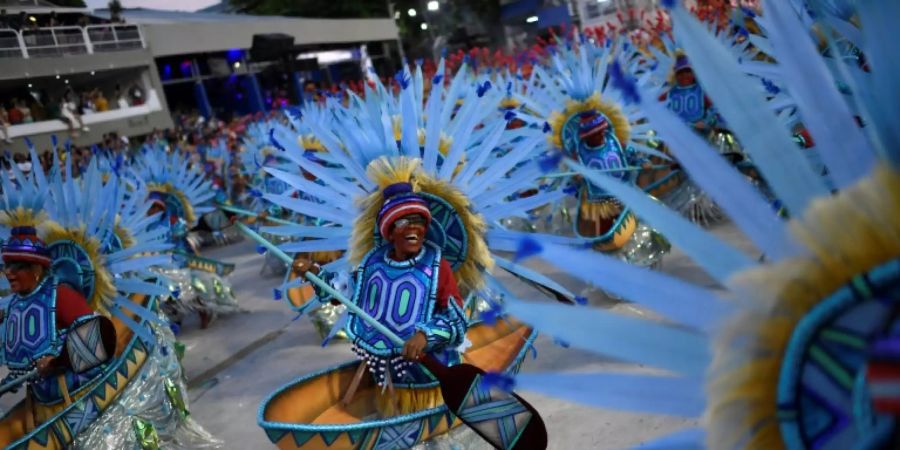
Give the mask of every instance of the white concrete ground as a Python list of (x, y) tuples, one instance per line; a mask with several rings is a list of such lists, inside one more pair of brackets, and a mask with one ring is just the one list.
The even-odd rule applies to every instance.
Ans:
[[(257, 425), (257, 410), (262, 400), (276, 388), (306, 373), (352, 359), (348, 344), (334, 343), (323, 349), (312, 324), (305, 318), (294, 321), (295, 316), (283, 303), (273, 300), (272, 289), (280, 283), (280, 278), (259, 276), (263, 257), (255, 253), (252, 243), (244, 242), (226, 247), (207, 250), (204, 255), (236, 263), (237, 268), (230, 278), (241, 304), (249, 312), (218, 319), (206, 330), (198, 330), (195, 325), (188, 324), (180, 337), (188, 348), (184, 363), (190, 382), (191, 409), (193, 416), (211, 432), (227, 443), (227, 448), (236, 450), (274, 448)], [(691, 425), (694, 421), (664, 416), (632, 414), (596, 409), (524, 392), (523, 396), (540, 411), (550, 433), (550, 448), (554, 450), (627, 448)], [(537, 341), (538, 359), (525, 361), (523, 371), (542, 371), (557, 370), (574, 371), (635, 369), (639, 368), (577, 350), (561, 348), (544, 336)], [(705, 286), (714, 286), (713, 282), (682, 253), (676, 249), (664, 259), (663, 271)], [(589, 296), (592, 305), (611, 309), (624, 314), (652, 315), (629, 304), (610, 301), (597, 292)], [(742, 247), (752, 250), (732, 226), (722, 225), (715, 230), (717, 234)], [(539, 267), (574, 291), (579, 293), (585, 286), (544, 267)]]

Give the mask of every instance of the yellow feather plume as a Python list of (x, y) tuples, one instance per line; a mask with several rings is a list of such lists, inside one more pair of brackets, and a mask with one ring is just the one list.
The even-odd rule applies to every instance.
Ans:
[(706, 413), (709, 424), (708, 447), (712, 448), (785, 449), (777, 419), (777, 388), (783, 357), (796, 326), (809, 311), (856, 276), (900, 256), (900, 172), (884, 166), (877, 167), (870, 177), (832, 197), (815, 201), (801, 219), (790, 223), (791, 232), (807, 250), (807, 255), (742, 273), (731, 284), (741, 296), (757, 304), (728, 325), (718, 336), (708, 389), (709, 402)]
[(26, 226), (37, 227), (46, 220), (47, 216), (43, 211), (36, 211), (19, 206), (16, 209), (0, 211), (0, 223), (8, 227), (17, 227)]

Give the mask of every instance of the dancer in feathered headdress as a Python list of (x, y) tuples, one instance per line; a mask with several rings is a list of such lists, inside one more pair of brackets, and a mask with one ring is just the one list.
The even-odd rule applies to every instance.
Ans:
[[(79, 179), (71, 177), (71, 160), (63, 167), (57, 159), (49, 177), (37, 170), (30, 175), (17, 172), (15, 185), (2, 173), (3, 225), (12, 227), (2, 249), (5, 271), (14, 293), (3, 309), (3, 327), (6, 340), (2, 355), (13, 379), (29, 382), (25, 401), (2, 419), (3, 428), (23, 431), (4, 433), (0, 445), (39, 445), (45, 448), (123, 448), (136, 445), (136, 430), (152, 431), (157, 441), (179, 441), (190, 446), (217, 443), (187, 417), (179, 364), (172, 349), (173, 337), (156, 310), (159, 298), (169, 292), (166, 287), (147, 277), (149, 269), (170, 264), (170, 258), (159, 253), (170, 247), (162, 234), (149, 230), (143, 200), (130, 194), (117, 177), (105, 178), (95, 161)], [(149, 417), (145, 412), (167, 407), (171, 413)], [(38, 160), (32, 147), (32, 161)]]
[[(430, 95), (425, 99), (408, 71), (397, 76), (402, 90), (395, 99), (366, 94), (365, 99), (355, 99), (346, 110), (335, 112), (335, 122), (328, 127), (302, 117), (337, 165), (333, 168), (308, 160), (293, 142), (275, 142), (285, 156), (326, 184), (316, 184), (295, 173), (269, 168), (267, 172), (322, 202), (298, 199), (283, 195), (265, 195), (266, 200), (308, 216), (322, 218), (326, 227), (285, 226), (262, 229), (303, 239), (279, 246), (286, 252), (341, 250), (350, 253), (338, 260), (321, 266), (305, 258), (296, 259), (293, 268), (300, 276), (310, 269), (331, 282), (342, 272), (355, 270), (350, 290), (353, 300), (407, 343), (401, 347), (353, 313), (334, 328), (345, 330), (363, 361), (353, 383), (358, 386), (367, 366), (373, 373), (373, 382), (385, 387), (364, 394), (373, 395), (384, 420), (362, 425), (389, 434), (391, 424), (414, 420), (444, 409), (435, 378), (412, 360), (426, 353), (451, 366), (460, 361), (460, 353), (476, 304), (505, 295), (507, 287), (491, 273), (495, 265), (531, 282), (563, 293), (571, 303), (575, 296), (542, 275), (491, 252), (506, 249), (523, 234), (498, 227), (499, 219), (521, 215), (536, 207), (562, 199), (567, 194), (549, 189), (523, 199), (510, 199), (511, 194), (536, 187), (542, 171), (538, 161), (530, 160), (535, 144), (545, 138), (539, 129), (523, 140), (512, 143), (506, 121), (495, 113), (504, 93), (485, 81), (474, 87), (441, 83), (442, 66), (433, 80)], [(493, 362), (496, 371), (516, 371), (519, 352), (534, 338), (528, 334), (516, 337), (513, 347), (499, 351), (505, 355)], [(543, 235), (544, 239), (568, 243), (573, 240)], [(330, 296), (318, 289), (318, 301), (328, 301)], [(508, 145), (509, 151), (501, 155), (494, 149)], [(262, 426), (278, 428), (269, 417)], [(433, 427), (418, 436), (440, 433)], [(464, 100), (454, 113), (460, 94)]]
[[(607, 42), (605, 47), (598, 47), (585, 39), (555, 49), (548, 68), (535, 67), (527, 84), (525, 95), (517, 95), (533, 118), (543, 122), (545, 128), (550, 134), (546, 143), (549, 148), (575, 158), (588, 166), (608, 171), (626, 182), (637, 183), (639, 175), (650, 164), (647, 156), (652, 154), (668, 161), (668, 156), (650, 147), (647, 140), (652, 139), (651, 124), (645, 123), (643, 114), (635, 108), (625, 106), (621, 95), (609, 88), (607, 71), (614, 55), (628, 50)], [(577, 236), (591, 240), (597, 250), (618, 255), (635, 263), (646, 265), (657, 265), (662, 254), (668, 251), (668, 246), (654, 231), (639, 222), (632, 212), (611, 195), (592, 183), (576, 180), (578, 203), (575, 207), (573, 230)], [(672, 180), (668, 178), (655, 183), (647, 189), (659, 189)]]
[[(831, 67), (821, 58), (805, 27), (785, 2), (765, 1), (766, 31), (787, 86), (829, 172), (826, 179), (812, 169), (784, 127), (740, 67), (682, 6), (673, 7), (675, 31), (712, 99), (792, 218), (786, 221), (772, 212), (762, 195), (677, 118), (640, 89), (637, 98), (688, 172), (704, 175), (696, 178), (764, 256), (764, 263), (688, 223), (628, 186), (581, 167), (583, 174), (617, 195), (665, 233), (730, 292), (721, 294), (665, 276), (649, 273), (589, 254), (575, 253), (550, 245), (531, 244), (525, 247), (584, 279), (649, 306), (690, 329), (618, 317), (598, 311), (568, 311), (549, 305), (510, 303), (510, 312), (576, 346), (673, 371), (671, 376), (635, 376), (608, 374), (562, 374), (522, 376), (520, 386), (606, 407), (630, 408), (703, 418), (703, 427), (666, 439), (667, 445), (717, 449), (812, 449), (895, 448), (899, 435), (897, 422), (898, 342), (900, 335), (900, 163), (895, 109), (900, 100), (896, 56), (889, 37), (900, 18), (900, 3), (857, 2), (861, 28), (844, 28), (820, 6), (815, 6), (819, 23), (833, 33), (858, 35), (872, 72), (867, 73), (853, 61)], [(647, 397), (617, 398), (616, 392), (603, 386), (624, 386)], [(846, 104), (835, 80), (851, 88), (855, 105)], [(856, 108), (868, 123), (862, 129), (853, 115)], [(603, 279), (579, 268), (588, 266), (604, 274)], [(625, 348), (622, 343), (639, 338), (640, 345)], [(622, 79), (622, 89), (635, 90), (629, 79)]]
[(151, 206), (148, 213), (157, 217), (155, 226), (168, 231), (168, 238), (175, 246), (173, 253), (179, 268), (166, 271), (167, 277), (176, 283), (177, 298), (173, 297), (166, 304), (176, 323), (180, 322), (182, 314), (197, 311), (201, 319), (201, 326), (205, 328), (216, 314), (237, 312), (239, 308), (230, 286), (223, 277), (233, 270), (233, 265), (201, 257), (197, 253), (197, 244), (189, 240), (188, 233), (198, 222), (200, 216), (214, 210), (213, 202), (216, 193), (211, 184), (179, 151), (167, 152), (163, 148), (146, 146), (131, 167), (137, 182), (144, 188)]

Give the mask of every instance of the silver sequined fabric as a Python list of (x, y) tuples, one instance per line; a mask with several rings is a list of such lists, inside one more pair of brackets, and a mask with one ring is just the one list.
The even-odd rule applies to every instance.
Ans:
[(190, 415), (184, 418), (179, 410), (173, 407), (166, 391), (165, 380), (170, 379), (179, 386), (188, 409), (187, 388), (182, 377), (182, 371), (173, 347), (174, 337), (168, 327), (153, 325), (153, 332), (156, 337), (156, 347), (149, 355), (137, 376), (132, 379), (116, 401), (85, 431), (77, 437), (74, 448), (81, 450), (108, 450), (139, 449), (131, 418), (138, 417), (153, 424), (159, 436), (159, 448), (169, 450), (203, 450), (224, 448), (223, 444), (192, 419)]
[(159, 271), (170, 281), (170, 290), (178, 293), (177, 298), (173, 297), (166, 301), (164, 308), (169, 316), (174, 320), (178, 320), (179, 317), (192, 314), (202, 308), (214, 315), (238, 312), (240, 308), (229, 283), (224, 279), (216, 274), (184, 268)]

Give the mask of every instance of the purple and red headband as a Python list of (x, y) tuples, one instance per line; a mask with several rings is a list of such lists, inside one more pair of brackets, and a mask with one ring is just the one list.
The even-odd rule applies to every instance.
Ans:
[(17, 262), (27, 262), (49, 267), (51, 264), (51, 260), (47, 246), (37, 235), (37, 231), (34, 227), (28, 226), (12, 228), (9, 239), (2, 246), (2, 258), (4, 263)]
[(426, 201), (414, 193), (410, 183), (395, 183), (385, 188), (382, 192), (385, 202), (378, 214), (377, 219), (377, 224), (380, 232), (383, 237), (387, 238), (392, 226), (395, 221), (407, 215), (419, 214), (426, 218), (426, 227), (430, 222), (432, 217)]

